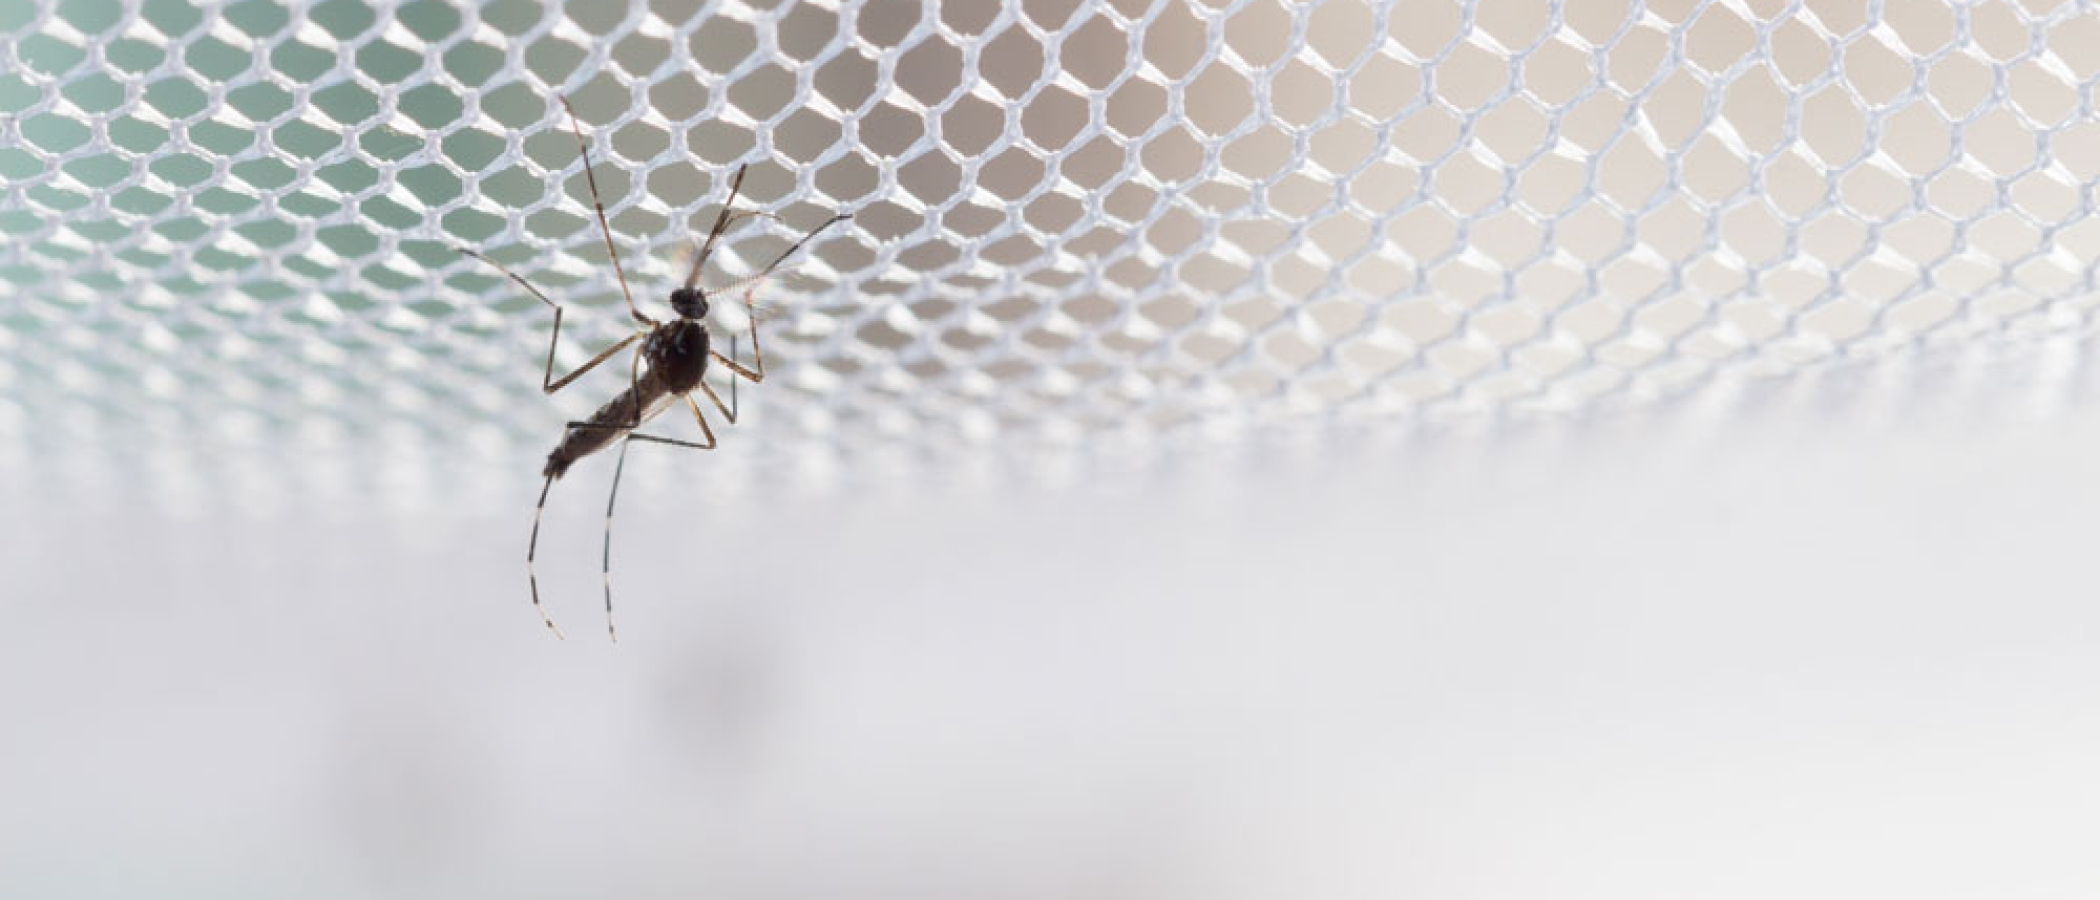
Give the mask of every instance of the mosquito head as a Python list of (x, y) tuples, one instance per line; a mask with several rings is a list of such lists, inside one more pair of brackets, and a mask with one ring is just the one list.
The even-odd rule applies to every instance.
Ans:
[(707, 317), (709, 305), (704, 292), (697, 288), (681, 287), (672, 292), (669, 299), (670, 304), (678, 316), (689, 319), (699, 319)]

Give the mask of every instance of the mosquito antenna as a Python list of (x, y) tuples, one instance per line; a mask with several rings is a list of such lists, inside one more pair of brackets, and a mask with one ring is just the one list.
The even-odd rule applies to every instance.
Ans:
[[(678, 265), (683, 266), (690, 260), (693, 273), (697, 274), (701, 269), (708, 249), (701, 239), (695, 237), (687, 252), (678, 256)], [(724, 234), (745, 220), (755, 218), (765, 218), (780, 221), (780, 216), (761, 210), (738, 210), (731, 215), (728, 225), (724, 229)], [(696, 277), (688, 286), (689, 287), (698, 282)]]
[(762, 280), (770, 275), (791, 256), (819, 234), (833, 225), (853, 218), (849, 212), (836, 215), (808, 233), (785, 251), (771, 264), (759, 273), (744, 280), (751, 282)]
[[(763, 274), (747, 276), (709, 289), (710, 294), (722, 294), (754, 287), (772, 276)], [(780, 305), (772, 303), (752, 301), (747, 296), (747, 305), (755, 308), (762, 318), (772, 318), (785, 310)]]
[(732, 218), (732, 208), (748, 169), (748, 164), (739, 166), (732, 180), (729, 194), (715, 223), (695, 260), (684, 285), (685, 289), (692, 289), (698, 282), (702, 269), (715, 244), (724, 232)]

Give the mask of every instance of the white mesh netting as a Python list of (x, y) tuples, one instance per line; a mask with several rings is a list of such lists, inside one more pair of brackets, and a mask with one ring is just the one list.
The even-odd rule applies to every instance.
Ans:
[[(534, 300), (449, 246), (479, 247), (571, 304), (570, 365), (626, 326), (555, 94), (568, 94), (593, 133), (599, 180), (639, 295), (660, 310), (678, 248), (708, 219), (736, 162), (752, 163), (746, 201), (782, 216), (735, 242), (717, 279), (747, 270), (833, 210), (854, 210), (768, 298), (786, 312), (766, 326), (776, 379), (743, 397), (754, 416), (732, 439), (804, 446), (1013, 444), (1529, 410), (1564, 411), (1680, 394), (1708, 380), (2035, 334), (2081, 334), (2089, 323), (2100, 231), (2088, 185), (2100, 170), (2100, 128), (2091, 123), (2100, 23), (2089, 3), (1787, 2), (1142, 2), (596, 3), (225, 4), (0, 3), (0, 452), (28, 460), (84, 444), (317, 446), (360, 440), (545, 450), (563, 419), (535, 390), (550, 317)], [(574, 413), (618, 389), (597, 375), (559, 401)]]

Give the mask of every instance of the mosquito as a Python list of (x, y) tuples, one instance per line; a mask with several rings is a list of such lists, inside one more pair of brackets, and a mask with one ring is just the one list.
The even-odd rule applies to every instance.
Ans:
[[(526, 560), (533, 606), (557, 638), (564, 636), (541, 603), (534, 564), (541, 520), (550, 487), (580, 459), (618, 443), (619, 453), (607, 506), (602, 562), (608, 635), (616, 642), (610, 576), (612, 520), (628, 445), (637, 440), (699, 450), (715, 450), (717, 440), (692, 392), (702, 392), (732, 426), (737, 421), (736, 378), (762, 383), (766, 372), (757, 329), (758, 312), (753, 296), (762, 282), (818, 234), (852, 216), (839, 213), (809, 232), (758, 274), (712, 289), (716, 293), (742, 289), (755, 361), (751, 368), (736, 360), (737, 344), (733, 336), (729, 357), (714, 349), (704, 320), (709, 312), (709, 290), (698, 287), (703, 268), (722, 237), (735, 222), (771, 215), (762, 211), (733, 209), (748, 166), (739, 166), (731, 181), (729, 195), (693, 261), (682, 285), (667, 296), (675, 317), (661, 322), (640, 311), (627, 284), (595, 181), (586, 140), (572, 106), (562, 97), (580, 152), (601, 231), (636, 330), (559, 379), (553, 378), (554, 360), (564, 309), (514, 271), (465, 247), (459, 251), (497, 269), (554, 310), (554, 325), (543, 377), (542, 391), (551, 395), (640, 341), (630, 365), (629, 386), (584, 421), (568, 421), (563, 437), (546, 459)], [(705, 440), (699, 443), (637, 432), (638, 428), (681, 400), (691, 412)], [(731, 402), (727, 405), (704, 379), (712, 359), (731, 372)]]

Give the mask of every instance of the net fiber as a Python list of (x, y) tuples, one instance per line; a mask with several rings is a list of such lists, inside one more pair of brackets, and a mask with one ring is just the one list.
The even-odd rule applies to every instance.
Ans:
[[(611, 222), (644, 305), (659, 314), (682, 248), (710, 217), (737, 162), (751, 163), (746, 202), (780, 216), (739, 232), (710, 281), (746, 274), (835, 209), (858, 214), (815, 244), (791, 279), (768, 286), (768, 384), (743, 398), (775, 441), (1069, 441), (1100, 434), (1585, 409), (1679, 394), (1715, 378), (2087, 328), (2100, 238), (2090, 185), (2100, 168), (2093, 104), (2100, 22), (2089, 3), (1763, 2), (1013, 2), (494, 4), (0, 3), (0, 433), (23, 445), (142, 428), (150, 439), (273, 441), (383, 434), (544, 445), (560, 420), (535, 390), (551, 315), (517, 288), (453, 249), (465, 244), (512, 265), (571, 308), (561, 361), (574, 365), (628, 327), (556, 95), (568, 94), (588, 128)], [(618, 380), (596, 374), (558, 400), (569, 413), (610, 396)]]

